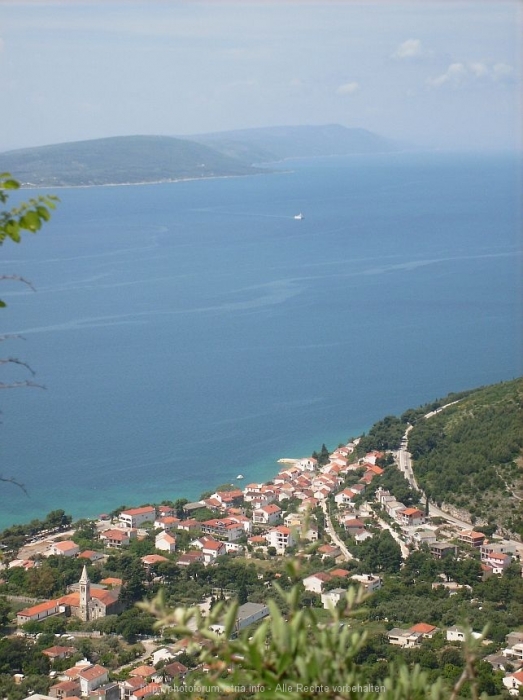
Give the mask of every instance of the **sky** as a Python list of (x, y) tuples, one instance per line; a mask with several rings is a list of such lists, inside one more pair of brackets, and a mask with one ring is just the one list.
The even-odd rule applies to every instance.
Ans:
[(0, 152), (11, 149), (111, 136), (140, 134), (183, 135), (265, 126), (334, 123), (368, 129), (386, 137), (424, 148), (478, 150), (521, 148), (521, 62), (522, 12), (519, 0), (472, 1), (437, 0), (385, 1), (249, 1), (106, 0), (89, 2), (33, 0), (0, 0)]

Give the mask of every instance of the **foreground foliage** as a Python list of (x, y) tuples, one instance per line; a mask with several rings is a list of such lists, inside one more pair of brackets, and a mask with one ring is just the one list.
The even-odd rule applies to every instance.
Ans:
[[(7, 238), (19, 244), (23, 230), (35, 233), (42, 227), (43, 223), (49, 221), (51, 214), (50, 210), (54, 209), (58, 200), (56, 196), (50, 195), (41, 195), (20, 204), (16, 207), (0, 211), (0, 246)], [(4, 204), (8, 201), (9, 193), (20, 188), (20, 183), (11, 177), (9, 173), (0, 173), (0, 203)], [(1, 276), (0, 279), (20, 279), (15, 277)], [(5, 307), (5, 303), (0, 300), (0, 307)]]
[[(203, 618), (198, 608), (168, 610), (161, 597), (142, 605), (158, 618), (157, 627), (168, 627), (175, 634), (191, 640), (190, 652), (198, 651), (200, 664), (205, 665), (206, 673), (195, 671), (188, 675), (183, 686), (174, 686), (171, 698), (221, 698), (300, 699), (318, 695), (335, 700), (374, 698), (385, 700), (447, 700), (459, 697), (479, 697), (475, 678), (476, 656), (473, 640), (468, 640), (463, 672), (452, 688), (442, 676), (431, 682), (428, 675), (416, 665), (409, 669), (404, 663), (387, 665), (383, 679), (369, 679), (361, 668), (359, 655), (366, 643), (367, 633), (350, 625), (367, 595), (361, 590), (350, 589), (341, 608), (330, 609), (327, 622), (319, 623), (317, 609), (302, 607), (299, 589), (296, 585), (287, 593), (275, 583), (274, 588), (281, 599), (279, 604), (272, 598), (268, 603), (270, 614), (252, 633), (252, 628), (235, 633), (238, 604), (215, 606), (208, 618)], [(223, 634), (216, 631), (218, 623), (224, 625)]]

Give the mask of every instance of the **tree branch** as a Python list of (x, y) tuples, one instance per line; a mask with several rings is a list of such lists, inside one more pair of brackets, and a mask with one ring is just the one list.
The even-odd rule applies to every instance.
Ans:
[(13, 478), (9, 478), (0, 476), (0, 481), (3, 482), (11, 483), (19, 487), (26, 495), (27, 496), (29, 496), (28, 492), (25, 486), (24, 485)]
[(0, 389), (6, 389), (24, 387), (30, 387), (35, 388), (46, 389), (47, 388), (43, 385), (28, 380), (26, 381), (8, 383), (0, 382)]
[(24, 367), (30, 372), (32, 376), (35, 376), (35, 371), (31, 368), (29, 364), (16, 358), (0, 358), (0, 365), (7, 364), (12, 363), (10, 364), (15, 364), (20, 365)]
[(12, 280), (16, 281), (21, 282), (29, 286), (32, 291), (36, 291), (36, 290), (32, 283), (28, 280), (21, 276), (17, 275), (0, 275), (0, 281), (8, 280)]

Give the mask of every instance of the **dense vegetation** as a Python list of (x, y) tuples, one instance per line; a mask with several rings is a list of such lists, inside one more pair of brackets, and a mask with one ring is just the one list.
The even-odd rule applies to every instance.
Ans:
[(417, 408), (411, 408), (405, 411), (400, 417), (388, 415), (376, 422), (370, 429), (368, 433), (361, 438), (358, 447), (358, 455), (362, 456), (367, 452), (373, 450), (394, 450), (400, 447), (401, 440), (408, 426), (418, 424), (426, 414), (432, 412), (445, 405), (462, 399), (477, 390), (451, 393), (444, 397), (422, 405)]
[(431, 499), (437, 502), (445, 502), (466, 508), (476, 517), (495, 522), (523, 534), (523, 513), (517, 496), (521, 494), (521, 467), (517, 463), (523, 447), (523, 380), (519, 379), (478, 390), (426, 421), (418, 422), (409, 437), (409, 448), (414, 460), (414, 470), (419, 483)]
[(237, 159), (224, 155), (209, 147), (186, 140), (160, 136), (131, 136), (127, 137), (115, 137), (17, 150), (2, 154), (3, 164), (24, 184), (43, 186), (84, 185), (94, 185), (167, 181), (177, 179), (254, 174), (260, 171)]

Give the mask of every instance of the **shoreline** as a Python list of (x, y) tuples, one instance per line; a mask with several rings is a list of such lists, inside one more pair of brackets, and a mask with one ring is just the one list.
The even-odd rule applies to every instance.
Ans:
[[(50, 511), (60, 509), (72, 516), (73, 522), (84, 519), (96, 521), (101, 513), (109, 513), (120, 506), (131, 508), (146, 504), (158, 504), (166, 498), (174, 501), (180, 498), (187, 498), (190, 502), (200, 500), (200, 495), (225, 483), (242, 488), (245, 483), (265, 483), (273, 479), (286, 465), (290, 466), (308, 456), (324, 442), (334, 448), (348, 439), (347, 435), (362, 434), (367, 431), (368, 427), (345, 431), (343, 438), (341, 432), (327, 437), (323, 436), (304, 447), (297, 444), (291, 444), (282, 452), (302, 454), (299, 458), (279, 457), (270, 455), (249, 463), (243, 463), (232, 469), (230, 475), (223, 473), (211, 476), (206, 482), (180, 484), (179, 486), (167, 486), (168, 496), (164, 486), (140, 496), (140, 487), (136, 485), (130, 488), (128, 493), (119, 490), (105, 494), (96, 491), (68, 493), (64, 498), (53, 499), (53, 502), (43, 508), (39, 507), (18, 519), (13, 515), (14, 520), (7, 520), (0, 525), (0, 532), (13, 527), (27, 524), (34, 519), (43, 520)], [(237, 474), (243, 474), (245, 479), (237, 481)], [(85, 504), (84, 508), (70, 507), (74, 505)], [(29, 500), (32, 494), (29, 488)]]
[(101, 187), (124, 187), (141, 186), (165, 184), (171, 184), (222, 179), (235, 179), (248, 177), (281, 174), (288, 174), (294, 172), (291, 170), (267, 170), (267, 172), (257, 172), (241, 174), (217, 175), (213, 175), (198, 177), (184, 177), (169, 179), (140, 181), (138, 182), (116, 182), (92, 184), (41, 184), (21, 183), (19, 190), (80, 189), (89, 189)]

